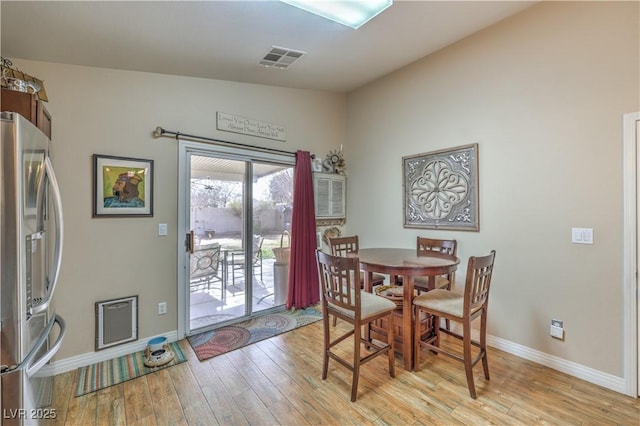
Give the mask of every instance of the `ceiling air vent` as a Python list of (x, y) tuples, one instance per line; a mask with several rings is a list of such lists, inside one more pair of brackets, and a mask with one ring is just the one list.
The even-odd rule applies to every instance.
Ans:
[(287, 68), (307, 53), (306, 52), (298, 51), (282, 47), (272, 46), (272, 48), (259, 62), (259, 64), (268, 67), (273, 67), (281, 69)]

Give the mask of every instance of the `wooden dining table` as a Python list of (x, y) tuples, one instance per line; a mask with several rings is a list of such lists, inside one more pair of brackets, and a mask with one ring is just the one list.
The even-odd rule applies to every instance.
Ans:
[(373, 273), (390, 274), (393, 285), (396, 276), (403, 276), (403, 300), (402, 333), (403, 342), (402, 351), (405, 369), (410, 371), (414, 369), (413, 350), (414, 346), (413, 337), (413, 310), (412, 303), (414, 295), (414, 276), (429, 276), (429, 289), (435, 288), (436, 276), (450, 273), (455, 271), (460, 261), (456, 256), (436, 253), (425, 256), (423, 255), (418, 256), (416, 249), (396, 248), (360, 248), (358, 254), (361, 269), (365, 272), (364, 283), (365, 291), (373, 292), (372, 283)]

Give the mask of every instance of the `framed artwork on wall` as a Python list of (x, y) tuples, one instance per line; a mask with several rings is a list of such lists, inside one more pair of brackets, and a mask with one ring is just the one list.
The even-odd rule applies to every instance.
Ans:
[(153, 160), (149, 160), (93, 154), (93, 217), (153, 217)]
[(443, 229), (454, 230), (479, 231), (478, 162), (478, 143), (403, 157), (403, 190), (404, 202), (403, 206), (404, 228)]

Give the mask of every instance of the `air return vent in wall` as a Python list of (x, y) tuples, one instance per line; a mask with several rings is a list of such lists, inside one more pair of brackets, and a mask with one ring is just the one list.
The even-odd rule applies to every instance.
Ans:
[(288, 68), (290, 66), (307, 53), (306, 52), (298, 51), (282, 47), (272, 46), (272, 48), (259, 62), (260, 65), (282, 69)]
[(138, 296), (132, 296), (123, 298), (104, 301), (95, 303), (96, 325), (96, 343), (95, 347), (96, 351), (128, 342), (137, 340), (137, 308)]

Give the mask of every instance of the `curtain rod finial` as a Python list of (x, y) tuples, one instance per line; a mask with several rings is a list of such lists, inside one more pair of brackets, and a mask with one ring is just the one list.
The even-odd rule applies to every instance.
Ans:
[(154, 137), (161, 137), (164, 133), (164, 129), (162, 127), (158, 126), (154, 131), (153, 133)]

